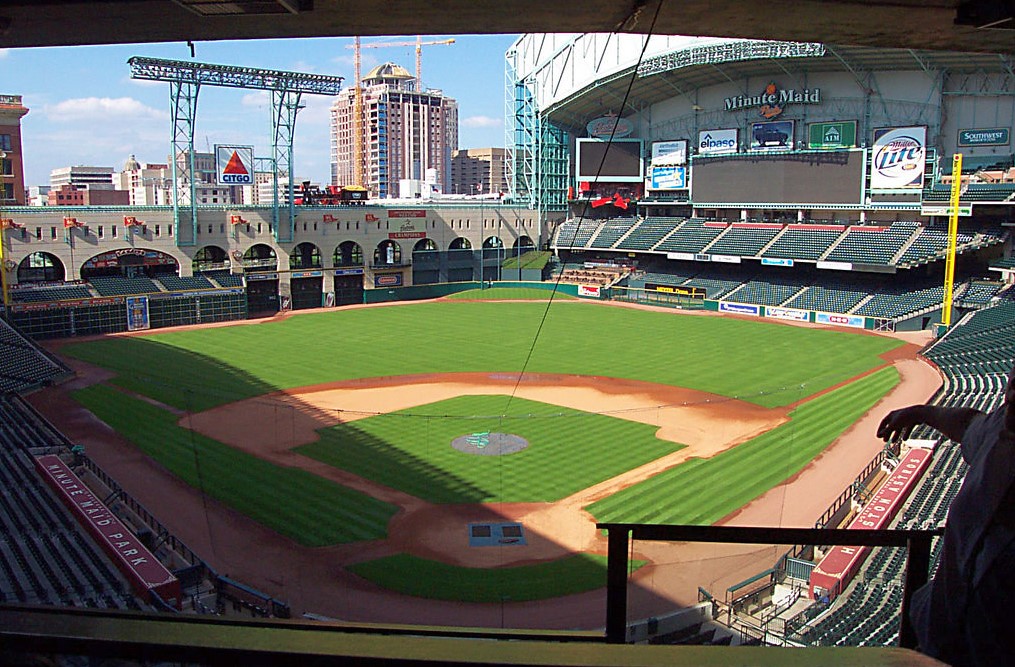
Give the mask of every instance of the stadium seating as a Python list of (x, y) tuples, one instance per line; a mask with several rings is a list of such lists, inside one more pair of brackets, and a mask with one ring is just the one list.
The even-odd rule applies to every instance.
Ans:
[(848, 313), (867, 297), (867, 293), (852, 289), (843, 289), (829, 288), (818, 285), (809, 287), (784, 304), (787, 307), (836, 313)]
[(167, 291), (199, 290), (204, 289), (211, 289), (215, 287), (207, 278), (198, 274), (190, 277), (183, 277), (172, 275), (160, 276), (156, 279)]
[(55, 446), (65, 450), (70, 444), (18, 397), (0, 395), (0, 601), (34, 604), (52, 604), (125, 609), (138, 607), (132, 596), (109, 562), (92, 541), (81, 533), (72, 519), (35, 472), (32, 451), (51, 451)]
[(707, 252), (711, 254), (752, 257), (758, 254), (783, 229), (781, 225), (773, 225), (734, 223), (730, 229), (707, 248)]
[(92, 292), (86, 286), (68, 286), (66, 287), (56, 287), (21, 289), (11, 291), (12, 300), (16, 302), (54, 302), (64, 300), (93, 298)]
[(89, 279), (90, 283), (101, 296), (118, 296), (155, 293), (162, 291), (152, 280), (144, 277), (94, 277)]
[(963, 306), (972, 307), (988, 305), (998, 294), (1005, 286), (1003, 283), (987, 281), (972, 281), (961, 295), (960, 302)]
[(721, 223), (711, 223), (698, 219), (690, 219), (655, 248), (659, 252), (670, 252), (699, 253), (729, 227)]
[(920, 229), (920, 224), (911, 222), (897, 222), (888, 227), (876, 226), (853, 226), (832, 250), (823, 258), (827, 261), (845, 262), (863, 264), (890, 265), (893, 258), (902, 248)]
[(623, 218), (606, 221), (601, 227), (599, 232), (593, 239), (589, 247), (602, 249), (611, 248), (626, 234), (630, 231), (637, 221), (632, 218)]
[(763, 257), (808, 260), (814, 261), (821, 257), (828, 249), (843, 234), (845, 227), (838, 225), (819, 225), (801, 224), (799, 225), (788, 225), (785, 230), (761, 255)]
[(597, 220), (586, 220), (568, 220), (562, 223), (557, 231), (555, 246), (562, 248), (584, 248), (599, 228), (601, 223)]
[(23, 336), (4, 320), (0, 319), (0, 392), (22, 392), (57, 381), (72, 374), (68, 367), (43, 351), (35, 344)]
[(778, 306), (789, 300), (804, 287), (798, 283), (786, 282), (772, 282), (757, 280), (751, 280), (724, 296), (724, 300), (745, 303)]
[(213, 272), (205, 272), (202, 275), (224, 288), (239, 287), (243, 287), (243, 275), (233, 274), (228, 271), (215, 271)]
[(909, 290), (899, 290), (888, 288), (872, 296), (872, 298), (856, 309), (855, 314), (865, 316), (889, 319), (897, 319), (914, 315), (921, 311), (935, 308), (942, 304), (944, 296), (944, 286), (937, 286), (928, 288)]
[(630, 250), (639, 250), (646, 251), (651, 249), (670, 233), (677, 229), (685, 222), (685, 218), (663, 217), (647, 217), (635, 226), (627, 236), (617, 245), (617, 249)]

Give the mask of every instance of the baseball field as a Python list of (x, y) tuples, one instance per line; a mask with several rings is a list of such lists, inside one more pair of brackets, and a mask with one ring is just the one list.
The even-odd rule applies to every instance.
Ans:
[[(880, 336), (735, 318), (687, 315), (574, 301), (445, 301), (302, 314), (263, 322), (106, 338), (61, 346), (62, 355), (104, 370), (72, 397), (161, 467), (222, 507), (250, 518), (295, 545), (312, 549), (364, 544), (339, 563), (347, 572), (408, 595), (480, 602), (537, 599), (594, 589), (604, 585), (603, 542), (593, 522), (714, 523), (798, 474), (900, 382), (891, 360), (903, 342)], [(517, 521), (526, 539), (504, 541), (495, 549), (470, 543), (470, 525)], [(514, 449), (495, 452), (497, 437), (509, 439)]]

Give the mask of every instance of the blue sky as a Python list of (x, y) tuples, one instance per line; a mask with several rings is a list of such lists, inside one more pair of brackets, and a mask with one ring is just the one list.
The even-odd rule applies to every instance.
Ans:
[[(171, 130), (168, 84), (131, 79), (127, 59), (134, 55), (190, 61), (190, 50), (186, 43), (150, 44), (56, 48), (0, 49), (0, 94), (21, 94), (30, 112), (22, 121), (27, 186), (48, 184), (51, 169), (74, 165), (110, 166), (119, 169), (131, 153), (141, 162), (165, 163), (170, 152)], [(423, 47), (422, 77), (426, 88), (440, 88), (459, 102), (461, 148), (504, 146), (504, 54), (517, 35), (424, 35), (424, 41), (454, 37), (456, 44)], [(344, 76), (349, 86), (353, 78), (352, 38), (320, 38), (295, 40), (262, 40), (195, 43), (196, 61), (201, 62)], [(254, 145), (256, 156), (270, 154), (270, 108), (266, 92), (207, 87), (199, 95), (195, 142), (198, 151), (217, 143)], [(324, 183), (330, 181), (328, 108), (331, 98), (305, 95), (306, 106), (297, 117), (294, 160), (296, 175)], [(414, 47), (363, 48), (363, 73), (375, 65), (390, 60), (414, 71)], [(415, 40), (415, 36), (364, 38), (362, 43)]]

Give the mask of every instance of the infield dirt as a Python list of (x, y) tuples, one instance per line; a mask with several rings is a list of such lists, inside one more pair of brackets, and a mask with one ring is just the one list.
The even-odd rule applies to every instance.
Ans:
[[(460, 374), (371, 379), (315, 386), (274, 393), (195, 414), (182, 414), (179, 423), (280, 465), (300, 467), (399, 506), (386, 540), (322, 548), (303, 547), (269, 530), (178, 480), (77, 404), (68, 396), (71, 390), (108, 379), (108, 373), (78, 361), (67, 360), (79, 376), (71, 382), (33, 395), (29, 400), (154, 515), (221, 574), (227, 574), (290, 603), (295, 613), (310, 612), (352, 621), (528, 628), (594, 628), (602, 626), (605, 610), (604, 590), (537, 602), (494, 604), (469, 604), (416, 599), (380, 589), (342, 569), (354, 563), (403, 552), (458, 565), (484, 567), (515, 565), (557, 558), (578, 551), (605, 553), (605, 542), (582, 507), (694, 456), (709, 457), (784, 422), (790, 408), (769, 409), (685, 389), (610, 378), (532, 375), (517, 383), (512, 375)], [(308, 458), (291, 450), (316, 438), (316, 429), (369, 415), (400, 410), (464, 394), (508, 394), (516, 384), (518, 397), (590, 412), (625, 411), (624, 418), (659, 426), (659, 436), (689, 447), (556, 502), (473, 505), (435, 505)], [(907, 344), (885, 360), (898, 368), (902, 382), (863, 418), (792, 479), (765, 494), (721, 522), (734, 525), (810, 526), (883, 445), (873, 436), (877, 422), (891, 409), (928, 400), (942, 382), (936, 370), (916, 359), (917, 345)], [(629, 595), (631, 619), (653, 615), (696, 602), (698, 585), (717, 592), (772, 565), (781, 552), (779, 547), (698, 544), (682, 545), (637, 544), (635, 556), (651, 562), (632, 576)], [(476, 521), (519, 521), (525, 525), (528, 546), (490, 549), (469, 548), (464, 524)]]

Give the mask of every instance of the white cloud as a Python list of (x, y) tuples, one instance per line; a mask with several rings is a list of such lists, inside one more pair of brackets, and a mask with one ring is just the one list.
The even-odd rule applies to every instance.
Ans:
[(64, 100), (53, 105), (46, 105), (41, 112), (50, 120), (56, 122), (79, 122), (84, 121), (113, 122), (120, 123), (132, 120), (164, 120), (169, 118), (168, 112), (152, 108), (133, 98), (128, 97), (110, 98), (87, 97)]
[(492, 128), (501, 127), (503, 123), (503, 119), (480, 115), (463, 118), (460, 122), (462, 126), (470, 128)]
[(243, 94), (241, 101), (241, 104), (246, 107), (253, 107), (257, 108), (264, 107), (270, 104), (269, 96), (267, 91), (257, 91)]

